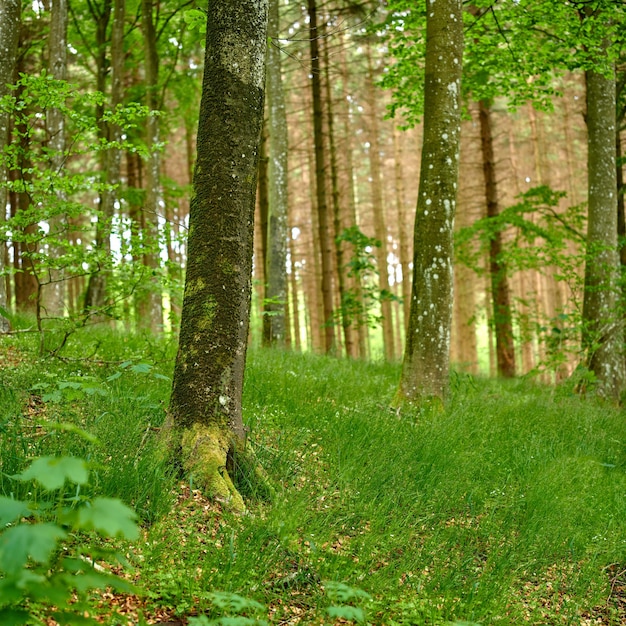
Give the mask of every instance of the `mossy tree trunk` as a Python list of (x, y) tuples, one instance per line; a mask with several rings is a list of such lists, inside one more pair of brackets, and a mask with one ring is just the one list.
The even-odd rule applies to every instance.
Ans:
[(583, 345), (588, 353), (588, 364), (598, 380), (600, 393), (610, 399), (619, 400), (625, 382), (621, 315), (618, 309), (619, 300), (618, 285), (619, 269), (617, 208), (616, 143), (616, 89), (614, 76), (607, 76), (589, 69), (586, 76), (588, 147), (588, 217), (587, 250), (583, 307)]
[[(0, 57), (0, 97), (4, 96), (9, 92), (8, 85), (14, 82), (16, 68), (21, 15), (21, 0), (0, 0), (0, 49), (2, 53)], [(7, 283), (3, 274), (5, 267), (5, 242), (0, 239), (0, 332), (7, 332), (9, 328), (9, 322), (3, 315), (3, 311), (7, 306)], [(0, 150), (4, 149), (9, 140), (9, 115), (5, 113), (0, 113)], [(0, 225), (6, 220), (7, 188), (3, 186), (0, 189)], [(6, 180), (7, 170), (5, 164), (0, 164), (0, 180)]]
[(205, 65), (197, 142), (197, 161), (194, 176), (188, 242), (188, 257), (180, 333), (166, 433), (168, 443), (178, 452), (180, 464), (208, 494), (229, 502), (234, 509), (243, 509), (243, 501), (233, 482), (233, 471), (250, 465), (242, 414), (242, 392), (248, 333), (251, 290), (254, 215), (259, 143), (263, 117), (268, 0), (222, 0), (208, 5)]
[(460, 88), (462, 61), (463, 33), (460, 0), (428, 0), (427, 7), (425, 82), (424, 134), (414, 237), (414, 263), (410, 315), (401, 378), (395, 404), (414, 403), (424, 399), (443, 399), (448, 390), (450, 338), (453, 297), (453, 240), (459, 161), (460, 117)]

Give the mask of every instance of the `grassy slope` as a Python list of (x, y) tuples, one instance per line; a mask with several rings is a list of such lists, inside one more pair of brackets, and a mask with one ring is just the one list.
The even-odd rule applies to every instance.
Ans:
[[(373, 600), (348, 600), (366, 609), (370, 624), (435, 624), (457, 619), (489, 624), (546, 623), (621, 623), (607, 601), (611, 576), (621, 570), (626, 545), (625, 414), (572, 394), (568, 387), (552, 390), (520, 381), (507, 384), (456, 376), (446, 413), (418, 412), (400, 418), (387, 408), (399, 374), (397, 367), (259, 350), (250, 354), (245, 393), (245, 416), (260, 459), (279, 489), (273, 505), (251, 502), (252, 515), (234, 519), (197, 495), (182, 499), (180, 485), (155, 454), (155, 441), (168, 396), (172, 349), (126, 337), (101, 336), (97, 355), (113, 364), (93, 366), (78, 362), (37, 361), (23, 339), (0, 339), (0, 354), (20, 365), (0, 370), (1, 493), (16, 489), (6, 476), (23, 468), (26, 455), (68, 452), (98, 460), (96, 490), (134, 504), (146, 523), (146, 541), (127, 549), (148, 592), (148, 607), (167, 606), (181, 613), (210, 608), (210, 590), (234, 591), (268, 605), (270, 623), (319, 623), (331, 600), (324, 596), (324, 581), (339, 581), (371, 593)], [(38, 426), (54, 419), (75, 422), (98, 435), (104, 445), (92, 449), (70, 435), (49, 435)], [(83, 343), (67, 351), (67, 355), (91, 352)], [(193, 488), (192, 476), (183, 481)], [(170, 511), (177, 492), (180, 500)]]

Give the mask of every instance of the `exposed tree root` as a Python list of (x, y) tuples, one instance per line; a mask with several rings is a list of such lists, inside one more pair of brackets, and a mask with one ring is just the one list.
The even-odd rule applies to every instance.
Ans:
[(194, 482), (207, 496), (215, 499), (235, 512), (242, 513), (246, 511), (244, 496), (258, 500), (271, 500), (274, 494), (274, 490), (268, 478), (260, 465), (250, 444), (246, 442), (237, 442), (232, 434), (217, 426), (209, 426), (198, 423), (181, 430), (166, 426), (164, 430), (164, 444), (169, 456), (178, 463), (185, 474), (191, 476)]

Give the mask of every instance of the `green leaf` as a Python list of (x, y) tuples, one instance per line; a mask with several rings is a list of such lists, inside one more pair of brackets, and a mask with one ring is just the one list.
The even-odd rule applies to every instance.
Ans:
[(134, 365), (130, 368), (132, 372), (139, 373), (150, 373), (150, 372), (153, 368), (153, 366), (147, 363), (139, 363), (135, 365)]
[(52, 616), (60, 625), (76, 626), (87, 625), (92, 626), (100, 623), (94, 618), (88, 617), (78, 614), (74, 611), (66, 613), (64, 612), (55, 612)]
[(355, 600), (371, 600), (370, 594), (358, 588), (351, 587), (343, 583), (331, 581), (325, 581), (324, 586), (326, 591), (326, 595), (332, 600), (336, 602), (345, 603)]
[(67, 536), (66, 532), (56, 525), (51, 523), (43, 523), (39, 524), (22, 524), (9, 529), (0, 536), (0, 569), (10, 576), (16, 574), (27, 565), (29, 559), (42, 564), (48, 563), (52, 553), (56, 548), (57, 542)]
[(0, 496), (0, 528), (22, 517), (29, 517), (32, 513), (28, 507), (27, 503), (12, 499), (4, 496)]
[(210, 599), (213, 604), (226, 612), (235, 613), (241, 613), (248, 610), (253, 610), (255, 611), (262, 610), (266, 607), (252, 599), (246, 598), (237, 594), (226, 592), (215, 592), (210, 594)]
[(0, 609), (0, 623), (4, 626), (23, 626), (30, 622), (30, 615), (26, 610), (8, 609)]
[(61, 488), (67, 480), (73, 483), (83, 485), (87, 483), (89, 474), (86, 461), (75, 457), (40, 457), (33, 462), (18, 478), (24, 481), (32, 479), (36, 481), (49, 491)]
[(362, 608), (346, 605), (342, 606), (331, 606), (326, 609), (327, 614), (332, 618), (341, 618), (341, 619), (354, 621), (360, 623), (365, 621), (365, 614)]
[(112, 537), (120, 537), (132, 540), (139, 538), (139, 528), (134, 520), (138, 517), (134, 511), (117, 499), (99, 497), (78, 510), (77, 528), (83, 530), (94, 530), (103, 536)]
[(59, 422), (57, 423), (50, 423), (45, 426), (51, 430), (71, 433), (79, 436), (86, 441), (90, 443), (96, 444), (100, 443), (96, 436), (82, 429), (75, 425), (70, 423)]

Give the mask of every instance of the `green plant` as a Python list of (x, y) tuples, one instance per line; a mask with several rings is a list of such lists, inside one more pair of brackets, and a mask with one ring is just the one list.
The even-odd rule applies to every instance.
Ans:
[(45, 623), (42, 617), (52, 617), (61, 624), (98, 624), (96, 620), (88, 615), (88, 592), (93, 589), (111, 588), (129, 593), (135, 589), (132, 585), (96, 564), (96, 560), (120, 560), (112, 549), (99, 545), (97, 538), (116, 538), (135, 540), (139, 535), (135, 512), (116, 499), (84, 495), (82, 490), (89, 486), (89, 468), (86, 461), (75, 456), (38, 457), (20, 474), (13, 477), (17, 482), (32, 483), (33, 498), (23, 501), (0, 495), (0, 622), (5, 626)]
[(377, 327), (381, 322), (381, 316), (376, 312), (382, 301), (401, 301), (398, 297), (389, 291), (379, 289), (377, 277), (379, 271), (373, 249), (380, 248), (382, 244), (379, 240), (366, 236), (356, 225), (345, 229), (337, 238), (337, 242), (349, 244), (352, 252), (350, 259), (346, 265), (347, 275), (357, 279), (360, 286), (346, 289), (343, 294), (341, 308), (336, 313), (335, 323), (339, 324), (346, 320), (352, 325), (361, 326), (365, 325), (371, 328)]
[(189, 626), (267, 626), (267, 621), (259, 617), (260, 614), (265, 612), (265, 607), (256, 601), (243, 597), (237, 594), (224, 592), (215, 592), (210, 594), (208, 598), (217, 611), (224, 614), (221, 616), (210, 620), (205, 614), (198, 617), (191, 617), (189, 620)]
[(332, 619), (340, 619), (352, 621), (360, 624), (365, 622), (366, 618), (365, 610), (359, 605), (371, 601), (371, 596), (363, 590), (351, 587), (343, 583), (327, 581), (324, 585), (326, 595), (333, 603), (331, 606), (327, 607), (326, 612)]
[[(36, 322), (40, 337), (40, 353), (59, 352), (76, 329), (89, 324), (94, 315), (115, 316), (117, 304), (132, 294), (144, 278), (145, 267), (133, 272), (118, 262), (128, 250), (123, 249), (117, 258), (97, 245), (84, 245), (94, 241), (93, 222), (97, 220), (108, 234), (116, 233), (126, 246), (126, 226), (93, 208), (95, 199), (116, 188), (103, 182), (101, 174), (75, 165), (76, 161), (96, 163), (107, 151), (113, 149), (145, 154), (145, 146), (128, 138), (150, 112), (146, 107), (133, 103), (95, 115), (105, 106), (106, 96), (100, 92), (84, 92), (68, 82), (55, 79), (44, 71), (39, 75), (21, 75), (11, 93), (0, 99), (0, 111), (13, 119), (11, 142), (0, 154), (0, 162), (9, 173), (0, 185), (20, 198), (20, 209), (9, 219), (0, 239), (20, 246), (21, 270), (33, 275), (37, 286), (36, 293), (30, 295), (35, 301)], [(82, 311), (66, 318), (58, 313), (49, 315), (44, 300), (43, 291), (69, 279), (112, 270), (125, 273), (122, 279), (111, 282), (106, 305), (98, 310)], [(60, 153), (52, 147), (48, 130), (42, 122), (50, 111), (54, 111), (62, 117), (69, 141)], [(119, 126), (124, 137), (123, 142), (108, 141), (98, 137), (97, 129), (107, 124)]]

